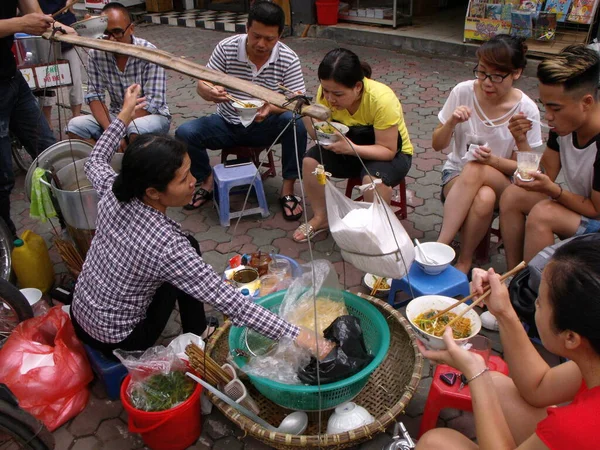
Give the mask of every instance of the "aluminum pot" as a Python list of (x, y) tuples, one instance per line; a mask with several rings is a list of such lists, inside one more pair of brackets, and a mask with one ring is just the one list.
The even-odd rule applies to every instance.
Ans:
[[(60, 42), (56, 42), (44, 39), (40, 36), (35, 36), (23, 33), (17, 33), (14, 35), (18, 66), (25, 64), (29, 65), (36, 64), (52, 64), (56, 62), (56, 60), (62, 58)], [(32, 55), (31, 60), (25, 61), (26, 55), (29, 51)]]
[[(74, 228), (85, 230), (92, 230), (96, 228), (98, 197), (97, 193), (84, 173), (84, 166), (88, 159), (88, 157), (69, 164), (58, 171), (56, 175), (61, 185), (61, 189), (58, 189), (54, 181), (50, 184), (42, 179), (41, 181), (51, 188), (53, 194), (57, 201), (65, 221), (69, 225)], [(115, 154), (112, 159), (111, 165), (116, 172), (120, 172), (123, 154)]]

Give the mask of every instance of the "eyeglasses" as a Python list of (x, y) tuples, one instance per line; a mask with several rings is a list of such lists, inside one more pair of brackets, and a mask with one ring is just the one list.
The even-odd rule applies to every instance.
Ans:
[(511, 74), (509, 73), (505, 75), (495, 74), (487, 74), (486, 72), (478, 70), (478, 66), (475, 66), (474, 70), (473, 68), (473, 73), (476, 79), (483, 82), (484, 81), (488, 78), (494, 83), (502, 83), (504, 80), (506, 78)]
[(112, 36), (116, 39), (121, 39), (125, 34), (129, 28), (132, 24), (133, 23), (129, 23), (125, 29), (119, 29), (119, 28), (111, 30), (106, 29), (104, 32), (104, 39), (108, 39)]

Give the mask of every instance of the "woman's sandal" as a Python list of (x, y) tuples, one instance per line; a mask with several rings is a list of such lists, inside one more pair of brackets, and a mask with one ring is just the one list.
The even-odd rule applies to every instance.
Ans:
[[(205, 204), (213, 198), (213, 192), (200, 187), (196, 191), (193, 196), (191, 202), (183, 207), (186, 210), (194, 210), (199, 208)], [(203, 201), (200, 204), (196, 205), (199, 201)]]
[[(293, 211), (299, 206), (301, 206), (301, 200), (299, 197), (292, 195), (285, 195), (280, 198), (279, 202), (281, 206), (284, 218), (289, 221), (295, 221), (301, 218), (303, 211), (301, 211), (297, 214), (293, 214)], [(287, 204), (292, 202), (292, 205)]]
[(302, 223), (296, 230), (303, 234), (304, 238), (298, 240), (298, 239), (293, 238), (294, 241), (298, 243), (303, 243), (308, 241), (309, 237), (312, 241), (318, 234), (320, 234), (324, 232), (328, 232), (330, 230), (327, 228), (322, 228), (317, 230), (316, 231), (312, 225), (306, 223)]

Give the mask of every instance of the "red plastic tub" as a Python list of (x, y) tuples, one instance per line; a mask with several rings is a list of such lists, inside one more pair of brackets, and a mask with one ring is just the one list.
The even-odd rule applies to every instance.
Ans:
[(319, 25), (333, 25), (337, 24), (338, 20), (339, 0), (317, 0), (316, 3), (317, 21)]
[(130, 404), (127, 392), (131, 379), (129, 374), (122, 383), (120, 395), (122, 403), (128, 414), (128, 427), (130, 432), (139, 433), (147, 446), (153, 450), (183, 450), (194, 444), (198, 439), (201, 433), (201, 410), (200, 397), (202, 390), (201, 385), (197, 384), (195, 390), (189, 398), (179, 405), (166, 411), (150, 412), (142, 411), (135, 408)]

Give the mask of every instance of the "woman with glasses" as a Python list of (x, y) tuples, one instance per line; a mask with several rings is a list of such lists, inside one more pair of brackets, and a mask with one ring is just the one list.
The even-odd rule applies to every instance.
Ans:
[(505, 188), (510, 185), (510, 176), (516, 171), (515, 150), (529, 150), (542, 145), (541, 130), (538, 123), (530, 121), (529, 130), (518, 143), (510, 132), (510, 121), (513, 116), (523, 114), (528, 118), (539, 120), (540, 115), (536, 104), (525, 94), (513, 85), (521, 76), (527, 62), (526, 55), (527, 47), (523, 39), (506, 35), (497, 35), (477, 49), (478, 65), (473, 69), (474, 79), (460, 83), (454, 87), (438, 116), (441, 123), (433, 133), (432, 146), (437, 151), (449, 150), (448, 158), (443, 168), (441, 184), (444, 207), (443, 223), (438, 242), (450, 244), (460, 230), (461, 249), (456, 268), (465, 273), (469, 272), (475, 250), (487, 232), (500, 197)]

